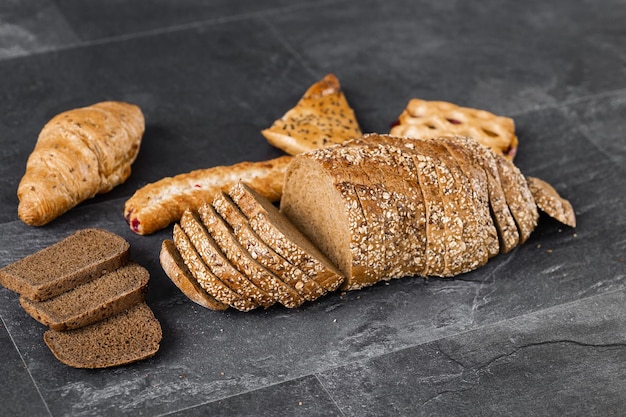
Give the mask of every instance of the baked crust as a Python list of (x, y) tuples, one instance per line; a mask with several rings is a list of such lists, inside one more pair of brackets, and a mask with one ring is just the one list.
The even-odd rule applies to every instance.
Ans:
[(487, 111), (466, 107), (462, 107), (452, 103), (443, 101), (427, 101), (413, 97), (407, 104), (389, 133), (394, 136), (429, 139), (444, 136), (459, 136), (470, 137), (484, 146), (491, 148), (494, 152), (503, 156), (510, 160), (514, 159), (518, 145), (518, 139), (515, 133), (515, 125), (513, 119), (496, 115)]
[(131, 171), (131, 165), (137, 156), (145, 127), (144, 117), (139, 107), (125, 102), (101, 102), (87, 107), (70, 110), (53, 117), (41, 130), (36, 144), (28, 159), (25, 173), (18, 186), (17, 194), (19, 199), (18, 212), (19, 219), (32, 226), (45, 225), (81, 202), (98, 194), (107, 192), (127, 179)]
[(191, 273), (185, 264), (176, 246), (172, 240), (168, 239), (163, 241), (159, 257), (160, 263), (165, 273), (181, 292), (191, 300), (197, 304), (209, 309), (216, 310), (224, 310), (228, 308), (228, 305), (218, 301), (201, 287)]
[(362, 133), (354, 113), (347, 100), (335, 75), (329, 74), (309, 88), (294, 107), (288, 111), (268, 128), (261, 132), (270, 144), (292, 155), (324, 147), (351, 139), (360, 137)]
[(282, 188), (285, 169), (292, 157), (282, 156), (268, 161), (254, 162), (246, 161), (227, 166), (217, 166), (205, 169), (196, 170), (171, 177), (167, 177), (143, 187), (136, 191), (132, 197), (126, 201), (124, 208), (124, 216), (132, 231), (141, 235), (147, 235), (157, 231), (180, 219), (186, 210), (196, 211), (203, 205), (211, 202), (217, 193), (221, 191), (226, 191), (240, 179), (252, 185), (262, 195), (272, 201), (278, 201), (282, 193)]

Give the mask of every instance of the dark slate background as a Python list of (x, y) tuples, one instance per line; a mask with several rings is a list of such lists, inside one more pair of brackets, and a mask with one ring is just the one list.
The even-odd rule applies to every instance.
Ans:
[[(626, 3), (622, 0), (439, 1), (407, 0), (283, 1), (111, 0), (88, 4), (78, 0), (3, 0), (0, 9), (0, 266), (6, 265), (84, 227), (100, 227), (118, 233), (131, 242), (132, 258), (149, 269), (152, 278), (147, 300), (164, 328), (164, 340), (156, 357), (124, 367), (102, 370), (75, 370), (57, 362), (41, 340), (45, 328), (21, 311), (16, 294), (0, 288), (0, 416), (131, 415), (301, 416), (529, 416), (624, 416), (626, 407), (626, 57)], [(161, 240), (171, 237), (171, 227), (147, 237), (132, 234), (121, 215), (124, 203), (137, 188), (168, 175), (244, 160), (262, 160), (281, 155), (258, 133), (295, 104), (307, 87), (331, 71), (337, 75), (365, 132), (386, 132), (411, 97), (449, 101), (514, 117), (521, 146), (515, 162), (525, 174), (544, 178), (575, 205), (579, 223), (575, 231), (544, 217), (528, 242), (476, 271), (451, 279), (408, 278), (345, 294), (336, 293), (292, 311), (278, 307), (250, 313), (208, 311), (187, 300), (162, 272), (157, 259)], [(17, 218), (17, 185), (41, 127), (56, 113), (110, 98), (140, 104), (148, 125), (130, 180), (109, 193), (87, 201), (43, 228), (28, 227)]]

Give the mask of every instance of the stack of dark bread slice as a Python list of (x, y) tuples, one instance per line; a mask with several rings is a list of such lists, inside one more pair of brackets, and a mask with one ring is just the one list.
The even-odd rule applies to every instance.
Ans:
[(163, 242), (160, 258), (162, 266), (169, 277), (190, 299), (208, 308), (221, 310), (231, 306), (242, 311), (248, 311), (258, 307), (269, 307), (277, 303), (290, 308), (299, 306), (306, 301), (314, 300), (328, 292), (336, 290), (343, 282), (344, 276), (324, 254), (284, 216), (277, 209), (271, 202), (244, 183), (239, 182), (230, 189), (229, 193), (219, 193), (212, 204), (206, 204), (195, 213), (188, 210), (174, 227), (173, 241), (167, 240)]
[(162, 336), (160, 324), (145, 302), (145, 295), (150, 276), (146, 269), (129, 261), (130, 244), (119, 236), (101, 229), (82, 229), (52, 245), (0, 269), (0, 282), (7, 288), (20, 294), (20, 304), (29, 315), (50, 328), (44, 334), (44, 341), (56, 357), (65, 364), (79, 368), (101, 368), (125, 364), (152, 356), (157, 352)]
[(174, 239), (163, 242), (160, 260), (167, 274), (189, 298), (209, 308), (224, 309), (231, 306), (244, 311), (279, 303), (287, 307), (296, 307), (336, 289), (358, 289), (385, 280), (415, 275), (449, 277), (476, 269), (498, 253), (504, 253), (525, 242), (536, 226), (539, 216), (538, 208), (565, 224), (575, 228), (575, 216), (571, 205), (544, 181), (523, 175), (510, 160), (467, 137), (446, 137), (431, 139), (400, 138), (387, 135), (369, 134), (348, 142), (296, 155), (287, 167), (280, 210), (241, 181), (226, 194), (222, 193), (196, 213), (188, 211), (174, 228)]

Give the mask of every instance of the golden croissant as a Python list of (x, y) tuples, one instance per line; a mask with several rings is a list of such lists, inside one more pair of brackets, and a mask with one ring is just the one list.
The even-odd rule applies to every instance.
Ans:
[(18, 215), (21, 220), (32, 226), (40, 226), (46, 224), (85, 200), (109, 191), (126, 180), (130, 176), (131, 166), (138, 153), (145, 126), (143, 113), (138, 106), (124, 102), (106, 101), (82, 108), (66, 111), (52, 118), (41, 130), (35, 147), (27, 161), (25, 173), (18, 187), (17, 193), (19, 201)]

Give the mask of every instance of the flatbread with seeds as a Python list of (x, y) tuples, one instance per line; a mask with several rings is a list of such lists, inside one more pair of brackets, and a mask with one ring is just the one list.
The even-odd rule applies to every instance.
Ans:
[(362, 133), (357, 121), (355, 115), (346, 98), (335, 75), (329, 74), (309, 88), (296, 105), (273, 123), (271, 127), (261, 132), (270, 144), (279, 148), (292, 155), (324, 147), (351, 139), (360, 137)]

